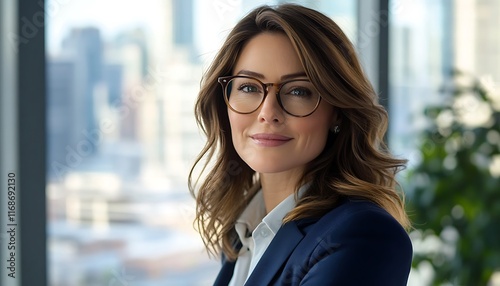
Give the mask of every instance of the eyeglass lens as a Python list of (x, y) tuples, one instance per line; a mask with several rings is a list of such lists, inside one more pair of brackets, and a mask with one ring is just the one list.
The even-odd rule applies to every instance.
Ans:
[[(284, 83), (279, 89), (279, 99), (281, 107), (287, 112), (296, 116), (306, 116), (313, 112), (316, 108), (320, 99), (319, 93), (315, 89), (311, 82), (307, 80), (292, 80)], [(237, 112), (244, 113), (250, 113), (258, 109), (264, 99), (266, 91), (264, 84), (256, 79), (245, 77), (235, 77), (230, 80), (226, 86), (225, 95), (227, 101), (231, 108)]]

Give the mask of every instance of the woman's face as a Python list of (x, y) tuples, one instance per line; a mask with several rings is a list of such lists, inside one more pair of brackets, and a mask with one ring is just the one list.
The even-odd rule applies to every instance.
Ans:
[[(239, 114), (228, 108), (233, 144), (240, 157), (254, 170), (262, 174), (268, 173), (293, 172), (303, 173), (305, 165), (317, 157), (324, 148), (329, 130), (334, 124), (336, 117), (333, 106), (322, 100), (316, 110), (310, 115), (306, 117), (295, 117), (286, 113), (279, 105), (276, 95), (276, 85), (268, 88), (268, 95), (260, 107), (255, 111), (249, 114)], [(250, 75), (265, 83), (279, 83), (290, 74), (293, 78), (302, 79), (307, 78), (297, 55), (290, 41), (283, 33), (260, 33), (250, 40), (243, 48), (233, 71), (233, 75)]]

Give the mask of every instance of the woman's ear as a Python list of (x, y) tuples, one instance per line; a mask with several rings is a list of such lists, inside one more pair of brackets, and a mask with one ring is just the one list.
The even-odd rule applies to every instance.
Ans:
[(336, 134), (340, 132), (340, 126), (338, 125), (334, 125), (330, 127), (330, 131), (335, 134)]
[(338, 109), (335, 109), (332, 115), (332, 123), (330, 127), (330, 131), (336, 134), (339, 132), (340, 132), (340, 126), (342, 121), (340, 117)]

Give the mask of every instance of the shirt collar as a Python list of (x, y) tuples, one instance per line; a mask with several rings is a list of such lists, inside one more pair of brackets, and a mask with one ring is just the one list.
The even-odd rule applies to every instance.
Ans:
[[(242, 242), (247, 239), (249, 235), (258, 225), (262, 221), (269, 227), (274, 234), (276, 234), (282, 224), (283, 219), (296, 205), (295, 195), (291, 194), (266, 215), (265, 205), (261, 188), (255, 195), (237, 220), (235, 225), (235, 229), (239, 237)], [(298, 198), (301, 198), (310, 185), (310, 183), (307, 183), (300, 188), (298, 192)]]
[[(271, 230), (273, 233), (275, 235), (281, 226), (284, 217), (294, 208), (296, 204), (295, 195), (291, 194), (266, 215), (262, 220)], [(303, 195), (304, 193), (311, 184), (305, 184), (299, 189), (298, 194), (299, 200)]]
[[(254, 196), (250, 202), (237, 220), (235, 225), (237, 226), (236, 230), (241, 239), (243, 237), (247, 237), (247, 231), (250, 232), (254, 230), (266, 214), (266, 211), (262, 192), (261, 188)], [(242, 229), (243, 233), (239, 233), (238, 229)], [(243, 227), (237, 225), (242, 225)]]

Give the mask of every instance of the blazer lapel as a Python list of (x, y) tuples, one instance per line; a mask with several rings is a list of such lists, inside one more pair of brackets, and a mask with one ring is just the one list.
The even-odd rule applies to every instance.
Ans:
[(233, 275), (235, 264), (235, 262), (233, 262), (225, 261), (223, 264), (221, 269), (213, 285), (216, 286), (227, 286), (229, 283)]
[(263, 255), (250, 276), (245, 284), (246, 285), (269, 285), (276, 274), (288, 258), (297, 245), (303, 238), (304, 236), (297, 225), (297, 222), (293, 221), (282, 226)]

